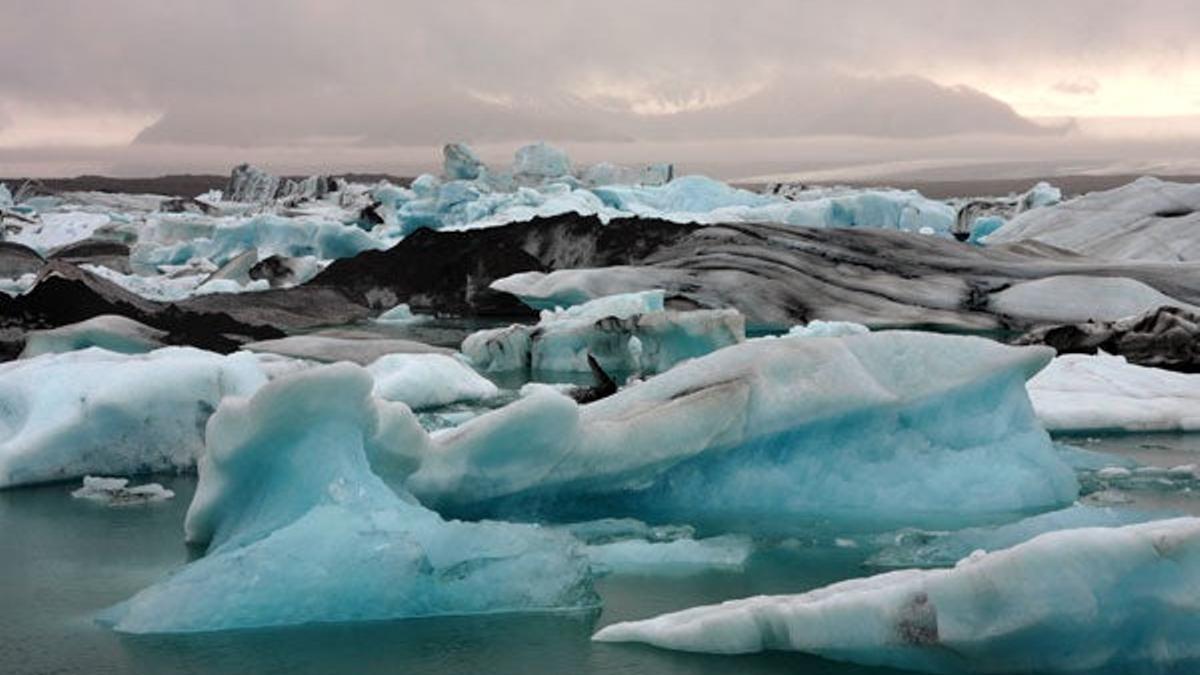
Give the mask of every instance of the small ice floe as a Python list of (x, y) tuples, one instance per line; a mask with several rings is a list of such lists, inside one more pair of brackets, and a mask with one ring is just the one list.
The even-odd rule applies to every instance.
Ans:
[(175, 493), (157, 483), (151, 483), (130, 487), (128, 486), (129, 480), (124, 478), (85, 476), (83, 480), (83, 486), (71, 493), (74, 498), (88, 499), (104, 503), (110, 506), (120, 506), (162, 501), (173, 498)]

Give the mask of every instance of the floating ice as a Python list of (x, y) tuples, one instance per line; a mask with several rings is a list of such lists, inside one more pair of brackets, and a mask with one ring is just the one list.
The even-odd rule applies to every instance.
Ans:
[(744, 318), (735, 310), (667, 311), (663, 309), (663, 291), (655, 290), (600, 298), (565, 310), (543, 311), (537, 326), (515, 325), (505, 328), (483, 330), (469, 335), (462, 344), (462, 352), (476, 367), (486, 371), (508, 371), (522, 369), (537, 371), (590, 372), (587, 358), (590, 353), (606, 371), (655, 373), (664, 371), (683, 360), (696, 357), (744, 340)]
[(449, 522), (385, 485), (371, 469), (402, 472), (425, 437), (407, 406), (371, 397), (372, 380), (365, 371), (347, 363), (305, 371), (264, 386), (252, 399), (227, 401), (208, 423), (208, 447), (200, 465), (200, 480), (184, 526), (189, 541), (210, 543), (206, 556), (105, 612), (101, 619), (118, 631), (132, 633), (180, 633), (321, 622), (374, 620), (441, 615), (577, 608), (596, 604), (587, 564), (570, 538), (523, 524)]
[(1062, 191), (1058, 188), (1045, 181), (1040, 181), (1022, 195), (1018, 203), (1018, 212), (1023, 212), (1038, 208), (1056, 205), (1062, 201)]
[(1035, 240), (1057, 247), (1096, 257), (1121, 260), (1189, 261), (1200, 259), (1200, 185), (1169, 182), (1150, 177), (1143, 177), (1124, 186), (1111, 190), (1094, 192), (1050, 207), (1034, 209), (1019, 215), (987, 238), (990, 244)]
[(513, 168), (514, 174), (538, 180), (543, 180), (562, 177), (570, 175), (571, 170), (570, 161), (565, 152), (543, 142), (540, 142), (520, 147), (515, 154)]
[(1187, 374), (1129, 364), (1125, 358), (1101, 353), (1094, 355), (1071, 354), (1060, 356), (1027, 384), (1029, 395), (1039, 418), (1048, 430), (1066, 432), (1140, 431), (1200, 431), (1200, 374)]
[(1062, 322), (1111, 321), (1140, 314), (1163, 306), (1174, 306), (1200, 312), (1198, 307), (1179, 301), (1139, 281), (1129, 278), (1074, 275), (1061, 275), (1026, 281), (992, 294), (988, 301), (990, 310), (1032, 322)]
[(869, 328), (861, 324), (842, 321), (827, 321), (815, 320), (805, 324), (792, 327), (785, 336), (790, 337), (799, 337), (803, 338), (814, 337), (841, 337), (869, 333)]
[(1073, 529), (1046, 534), (1007, 550), (974, 557), (950, 570), (907, 570), (842, 582), (800, 595), (756, 597), (689, 609), (642, 621), (613, 624), (596, 633), (594, 640), (612, 642), (643, 642), (670, 649), (728, 654), (776, 650), (802, 651), (837, 660), (939, 673), (978, 672), (1078, 672), (1103, 668), (1151, 670), (1200, 656), (1200, 616), (1194, 610), (1200, 599), (1200, 519), (1184, 518), (1115, 528)]
[(375, 382), (374, 391), (377, 396), (386, 400), (403, 402), (413, 409), (422, 409), (442, 406), (458, 402), (475, 401), (495, 397), (499, 392), (497, 386), (454, 357), (441, 354), (390, 354), (381, 357), (367, 367)]
[(19, 358), (31, 358), (42, 354), (66, 352), (96, 347), (113, 352), (132, 354), (148, 352), (163, 346), (162, 341), (166, 333), (126, 317), (117, 315), (100, 315), (84, 321), (51, 329), (31, 331), (27, 333), (25, 346)]
[(84, 476), (82, 487), (73, 491), (72, 497), (102, 502), (110, 506), (121, 506), (163, 501), (174, 497), (175, 493), (158, 483), (151, 483), (129, 487), (129, 479), (123, 478)]
[(686, 526), (650, 526), (637, 520), (608, 518), (599, 520), (573, 524), (561, 527), (585, 544), (584, 552), (589, 559), (593, 572), (599, 574), (609, 573), (655, 575), (679, 575), (711, 570), (741, 570), (754, 551), (752, 539), (742, 535), (724, 535), (700, 539), (694, 538), (694, 529)]
[(415, 315), (411, 310), (408, 304), (403, 303), (395, 306), (376, 317), (375, 321), (379, 323), (392, 324), (404, 324), (422, 321), (425, 317)]
[(0, 365), (0, 487), (74, 478), (89, 474), (127, 475), (189, 469), (204, 446), (204, 423), (225, 396), (249, 394), (266, 381), (251, 354), (223, 356), (190, 348), (170, 347), (139, 355), (128, 355), (92, 348), (59, 354), (45, 354)]
[(36, 222), (23, 226), (19, 231), (5, 236), (5, 240), (23, 244), (32, 248), (44, 256), (59, 247), (92, 237), (97, 230), (111, 223), (111, 218), (108, 214), (74, 211), (42, 213)]
[(1078, 487), (1072, 471), (1062, 463), (1033, 414), (1023, 382), (1048, 362), (1053, 352), (1008, 347), (987, 339), (893, 331), (830, 339), (753, 340), (693, 359), (597, 402), (580, 406), (550, 387), (531, 387), (522, 399), (435, 436), (435, 446), (407, 483), (417, 496), (451, 508), (487, 512), (495, 507), (559, 512), (607, 503), (610, 516), (620, 511), (697, 522), (699, 518), (734, 519), (764, 527), (789, 527), (812, 517), (877, 528), (895, 520), (906, 525), (970, 525), (1001, 514), (1063, 506), (1074, 500)]
[(479, 178), (484, 166), (471, 148), (462, 143), (450, 143), (443, 146), (444, 165), (444, 175), (451, 180), (471, 180)]

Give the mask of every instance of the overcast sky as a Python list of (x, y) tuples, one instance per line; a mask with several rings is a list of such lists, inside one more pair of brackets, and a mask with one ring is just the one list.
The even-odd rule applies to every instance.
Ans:
[(967, 156), (1005, 160), (1094, 158), (1193, 154), (1200, 132), (1200, 12), (1194, 1), (1007, 0), (1003, 2), (914, 0), (810, 2), (801, 1), (475, 2), (160, 0), (7, 0), (0, 19), (0, 175), (27, 173), (222, 171), (240, 160), (259, 161), (283, 171), (358, 168), (403, 171), (436, 161), (435, 147), (447, 140), (468, 140), (499, 156), (525, 140), (548, 138), (588, 157), (603, 155), (625, 160), (683, 158), (698, 165), (729, 163), (750, 167), (811, 169), (841, 161), (927, 161)]

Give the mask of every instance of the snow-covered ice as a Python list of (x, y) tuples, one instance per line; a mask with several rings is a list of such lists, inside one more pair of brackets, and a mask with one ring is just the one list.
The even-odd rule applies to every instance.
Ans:
[(1057, 357), (1027, 384), (1029, 395), (1039, 419), (1048, 430), (1061, 432), (1164, 431), (1200, 431), (1200, 374), (1188, 374), (1130, 364), (1125, 358), (1100, 352), (1095, 355), (1070, 354)]
[(219, 355), (191, 348), (168, 347), (145, 354), (121, 354), (93, 347), (59, 354), (49, 353), (0, 365), (0, 487), (76, 478), (89, 474), (126, 475), (160, 471), (177, 471), (192, 467), (204, 446), (204, 423), (224, 397), (251, 393), (266, 381), (252, 354)]
[(1137, 280), (1119, 277), (1103, 277), (1076, 275), (1062, 275), (1022, 282), (991, 295), (988, 303), (994, 311), (1029, 321), (1075, 322), (1096, 321), (1110, 321), (1133, 316), (1164, 306), (1175, 306), (1194, 311), (1200, 311), (1197, 307), (1179, 301)]
[(1053, 532), (1006, 550), (971, 557), (950, 570), (906, 570), (846, 581), (798, 595), (752, 597), (604, 627), (593, 638), (605, 642), (643, 642), (668, 649), (729, 654), (774, 650), (803, 651), (836, 660), (938, 673), (979, 672), (1076, 672), (1108, 668), (1150, 671), (1165, 664), (1200, 657), (1200, 615), (1194, 609), (1200, 601), (1200, 519), (1186, 518), (1113, 528), (1086, 528)]
[(497, 386), (454, 357), (442, 354), (388, 354), (371, 363), (367, 368), (375, 382), (374, 391), (377, 396), (386, 400), (403, 402), (413, 409), (423, 409), (443, 406), (454, 403), (477, 401), (494, 397), (500, 392)]
[(424, 435), (407, 406), (374, 398), (369, 373), (349, 363), (311, 369), (269, 383), (252, 398), (227, 400), (210, 420), (197, 490), (185, 521), (187, 540), (210, 545), (205, 556), (107, 611), (100, 618), (121, 633), (182, 633), (310, 623), (590, 607), (596, 604), (587, 561), (572, 538), (528, 525), (447, 521), (416, 503), (409, 494), (393, 492), (373, 471), (383, 469), (394, 474), (416, 456)]

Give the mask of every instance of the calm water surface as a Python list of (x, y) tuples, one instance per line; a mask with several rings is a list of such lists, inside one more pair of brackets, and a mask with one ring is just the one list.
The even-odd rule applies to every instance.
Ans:
[[(895, 673), (899, 671), (839, 664), (799, 654), (775, 653), (729, 657), (677, 653), (635, 645), (591, 643), (593, 630), (609, 623), (753, 594), (798, 592), (868, 572), (860, 564), (872, 551), (798, 544), (755, 555), (744, 572), (712, 572), (677, 578), (614, 576), (598, 581), (605, 608), (599, 613), (551, 615), (511, 615), (329, 625), (164, 638), (119, 636), (92, 622), (96, 612), (137, 592), (186, 562), (190, 554), (182, 539), (182, 521), (195, 487), (194, 477), (156, 477), (178, 494), (166, 503), (113, 508), (70, 497), (71, 484), (0, 491), (0, 672), (10, 675), (58, 673), (255, 673), (606, 673), (628, 675), (643, 673)], [(1092, 449), (1123, 454), (1148, 463), (1172, 466), (1200, 461), (1200, 439), (1196, 436), (1136, 436), (1072, 441)], [(1160, 495), (1131, 494), (1131, 504), (1162, 501), (1195, 513), (1196, 497), (1186, 492)]]

